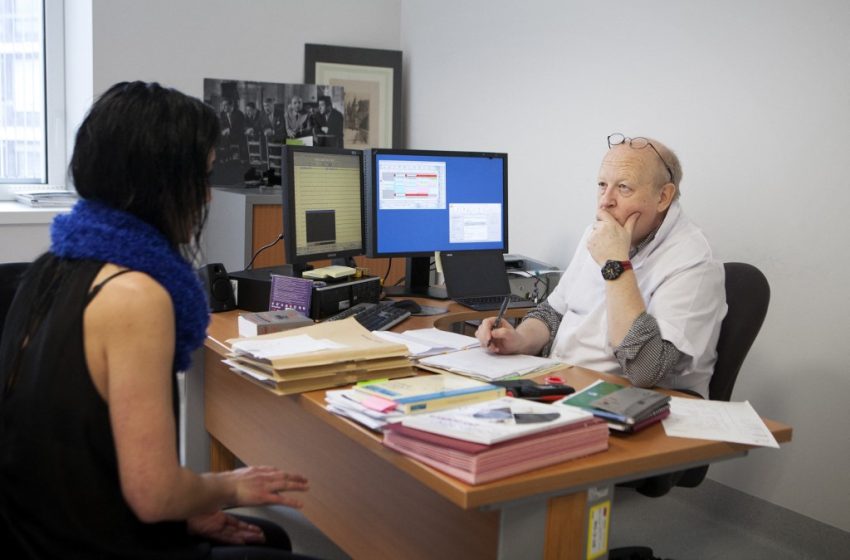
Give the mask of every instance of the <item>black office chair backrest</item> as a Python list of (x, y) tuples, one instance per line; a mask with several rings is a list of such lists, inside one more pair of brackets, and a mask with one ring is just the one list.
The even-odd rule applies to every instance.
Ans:
[(759, 269), (752, 265), (744, 263), (731, 262), (724, 264), (726, 278), (725, 283), (728, 310), (721, 326), (717, 347), (717, 360), (709, 387), (709, 398), (713, 400), (729, 401), (740, 369), (765, 319), (770, 299), (770, 288), (767, 279)]
[[(728, 310), (721, 326), (717, 347), (717, 360), (709, 386), (709, 398), (713, 400), (729, 401), (741, 367), (762, 325), (766, 315), (770, 296), (770, 289), (766, 277), (755, 267), (748, 263), (724, 263), (725, 273), (725, 287)], [(701, 466), (685, 470), (652, 477), (624, 485), (637, 489), (639, 493), (651, 497), (664, 496), (673, 486), (688, 487), (697, 487), (707, 475), (708, 466)]]
[(0, 263), (0, 333), (1, 335), (7, 313), (10, 307), (16, 291), (21, 279), (31, 263)]

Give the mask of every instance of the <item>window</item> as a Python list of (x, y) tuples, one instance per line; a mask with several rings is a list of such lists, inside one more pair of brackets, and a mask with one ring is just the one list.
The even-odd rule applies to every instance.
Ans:
[(65, 160), (64, 139), (64, 115), (62, 2), (57, 0), (0, 0), (0, 199), (9, 198), (16, 192), (43, 188), (47, 185), (63, 185)]

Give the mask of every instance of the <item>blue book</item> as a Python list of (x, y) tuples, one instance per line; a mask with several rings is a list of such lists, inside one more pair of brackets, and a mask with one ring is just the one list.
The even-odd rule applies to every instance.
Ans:
[(469, 378), (450, 374), (437, 374), (360, 383), (354, 388), (359, 393), (391, 401), (396, 404), (396, 409), (408, 414), (456, 407), (499, 398), (505, 396), (505, 389), (500, 387)]

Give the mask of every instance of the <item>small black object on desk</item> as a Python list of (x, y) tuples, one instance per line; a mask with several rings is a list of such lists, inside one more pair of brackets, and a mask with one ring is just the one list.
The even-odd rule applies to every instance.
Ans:
[(409, 299), (404, 299), (400, 300), (395, 300), (392, 305), (410, 312), (411, 314), (415, 314), (421, 312), (421, 307), (416, 301)]
[(510, 380), (492, 381), (490, 383), (494, 385), (505, 387), (506, 391), (516, 398), (523, 398), (537, 400), (556, 400), (575, 391), (573, 387), (565, 384), (539, 384), (531, 380), (525, 379)]

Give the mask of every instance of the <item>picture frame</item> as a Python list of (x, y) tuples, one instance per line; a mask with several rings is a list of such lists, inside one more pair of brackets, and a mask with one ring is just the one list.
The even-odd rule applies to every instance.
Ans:
[(305, 83), (344, 87), (345, 118), (344, 147), (356, 149), (373, 148), (403, 148), (402, 127), (402, 52), (398, 51), (311, 44), (305, 44)]

